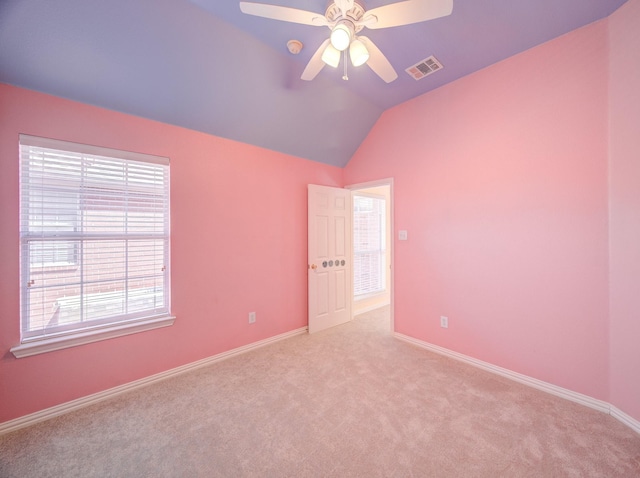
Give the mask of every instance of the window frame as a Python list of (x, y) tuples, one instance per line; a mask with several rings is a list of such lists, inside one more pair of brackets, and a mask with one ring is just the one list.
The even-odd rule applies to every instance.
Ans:
[[(170, 231), (170, 177), (169, 158), (20, 134), (19, 138), (20, 184), (20, 286), (21, 296), (20, 319), (21, 343), (10, 350), (17, 358), (23, 357), (172, 325), (176, 317), (171, 314)], [(30, 255), (34, 241), (49, 245), (55, 253), (56, 242), (69, 241), (74, 250), (74, 258), (78, 263), (40, 263), (40, 274), (46, 274), (44, 266), (54, 274), (59, 270), (81, 268), (83, 259), (77, 248), (91, 241), (91, 235), (85, 231), (78, 232), (76, 227), (69, 234), (57, 232), (48, 233), (43, 225), (37, 238), (32, 234), (30, 192), (44, 196), (53, 181), (50, 176), (45, 176), (44, 186), (38, 189), (27, 179), (32, 163), (30, 158), (24, 158), (23, 147), (45, 150), (55, 150), (81, 156), (81, 164), (96, 157), (111, 159), (125, 169), (144, 163), (141, 167), (158, 168), (162, 173), (161, 192), (160, 196), (163, 205), (161, 219), (162, 231), (148, 234), (145, 238), (150, 241), (160, 242), (163, 267), (160, 275), (161, 283), (162, 304), (159, 308), (154, 301), (153, 308), (142, 309), (138, 312), (129, 313), (131, 291), (137, 290), (130, 284), (119, 294), (128, 312), (104, 316), (93, 316), (88, 320), (76, 321), (66, 325), (52, 327), (52, 333), (47, 332), (47, 326), (37, 329), (31, 328), (28, 317), (32, 271), (38, 269), (37, 263), (32, 263)], [(128, 248), (135, 234), (129, 234), (129, 210), (113, 208), (115, 218), (121, 216), (125, 231), (108, 236), (115, 242), (120, 241)], [(78, 219), (84, 210), (79, 188), (76, 210)], [(80, 287), (80, 298), (87, 307), (86, 299), (91, 293)], [(129, 278), (130, 270), (128, 259), (124, 261), (125, 276)], [(102, 177), (97, 175), (99, 184), (102, 184)], [(27, 208), (22, 202), (27, 197)], [(41, 222), (45, 224), (46, 220), (42, 215)], [(114, 192), (123, 191), (115, 187)], [(79, 177), (84, 178), (84, 170)], [(40, 290), (46, 290), (46, 285)]]

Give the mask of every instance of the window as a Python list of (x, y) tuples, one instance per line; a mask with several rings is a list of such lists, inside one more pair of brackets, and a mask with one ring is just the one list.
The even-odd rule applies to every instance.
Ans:
[(370, 295), (385, 291), (386, 287), (386, 227), (385, 223), (386, 213), (386, 202), (383, 197), (359, 195), (353, 196), (353, 207), (354, 221), (353, 225), (354, 243), (354, 296)]
[(20, 139), (20, 247), (21, 269), (21, 319), (22, 345), (14, 348), (21, 352), (25, 344), (53, 339), (59, 344), (64, 337), (90, 336), (82, 343), (116, 335), (170, 324), (165, 319), (170, 318), (169, 225), (169, 159), (22, 135)]

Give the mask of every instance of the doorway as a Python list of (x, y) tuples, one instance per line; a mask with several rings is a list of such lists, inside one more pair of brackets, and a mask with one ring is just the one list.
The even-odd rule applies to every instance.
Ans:
[(393, 332), (393, 214), (393, 179), (381, 180), (347, 186), (352, 192), (352, 238), (353, 289), (352, 296), (352, 317), (367, 313), (384, 311), (388, 316), (390, 330)]

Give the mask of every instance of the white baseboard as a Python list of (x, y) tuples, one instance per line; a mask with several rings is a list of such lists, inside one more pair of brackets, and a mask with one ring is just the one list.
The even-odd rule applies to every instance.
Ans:
[(610, 404), (610, 414), (619, 421), (626, 425), (640, 435), (640, 422), (627, 414), (623, 412), (616, 407)]
[(106, 390), (58, 405), (24, 416), (0, 424), (0, 435), (26, 427), (62, 415), (139, 388), (197, 369), (256, 349), (288, 338), (306, 333), (308, 329), (306, 326), (301, 328), (265, 339), (178, 367)]
[(400, 333), (395, 332), (394, 335), (397, 339), (410, 343), (419, 347), (454, 359), (484, 370), (548, 393), (580, 404), (588, 407), (611, 415), (618, 420), (640, 434), (640, 422), (607, 402), (542, 381), (465, 355)]
[[(62, 415), (139, 388), (215, 363), (288, 338), (306, 333), (307, 327), (297, 329), (225, 352), (163, 372), (65, 403), (9, 421), (0, 424), (0, 435), (6, 433), (30, 426), (43, 421)], [(640, 422), (609, 403), (515, 372), (470, 357), (399, 333), (393, 333), (396, 338), (433, 352), (452, 358), (543, 391), (609, 414), (636, 432), (640, 435)]]

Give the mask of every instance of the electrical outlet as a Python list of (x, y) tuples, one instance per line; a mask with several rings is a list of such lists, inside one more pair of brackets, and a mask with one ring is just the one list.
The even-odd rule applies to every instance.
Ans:
[(440, 324), (442, 328), (448, 328), (448, 317), (444, 316), (441, 316), (440, 319)]
[(249, 315), (248, 319), (250, 324), (252, 324), (256, 322), (256, 312), (250, 312)]

